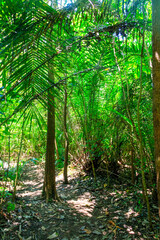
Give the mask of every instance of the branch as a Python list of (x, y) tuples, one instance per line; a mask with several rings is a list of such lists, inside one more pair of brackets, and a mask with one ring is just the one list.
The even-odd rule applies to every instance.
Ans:
[[(43, 95), (43, 94), (49, 90), (54, 87), (58, 87), (59, 85), (64, 83), (66, 80), (70, 78), (78, 75), (83, 73), (87, 73), (92, 71), (95, 70), (103, 70), (107, 68), (105, 67), (95, 66), (95, 67), (83, 70), (72, 74), (67, 77), (66, 77), (62, 79), (56, 83), (52, 84), (44, 90), (39, 93), (35, 95), (29, 100), (26, 102), (20, 107), (19, 107), (10, 115), (0, 124), (0, 127), (5, 123), (17, 113), (29, 104), (36, 99), (37, 99)], [(0, 102), (2, 99), (1, 97)]]

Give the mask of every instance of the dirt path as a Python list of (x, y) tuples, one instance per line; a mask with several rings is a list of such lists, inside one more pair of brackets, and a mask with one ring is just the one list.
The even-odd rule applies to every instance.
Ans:
[(23, 181), (22, 186), (18, 189), (16, 210), (10, 214), (11, 215), (7, 222), (0, 227), (1, 233), (1, 239), (8, 240), (45, 240), (49, 239), (64, 240), (104, 240), (115, 239), (119, 240), (123, 239), (128, 240), (132, 239), (136, 240), (151, 239), (160, 239), (158, 234), (159, 228), (158, 218), (155, 215), (153, 220), (154, 228), (154, 233), (148, 229), (147, 213), (145, 208), (138, 203), (140, 196), (138, 190), (133, 194), (126, 185), (111, 184), (113, 185), (108, 189), (105, 179), (98, 179), (96, 186), (92, 179), (86, 176), (81, 178), (77, 176), (77, 172), (70, 171), (69, 181), (68, 185), (63, 184), (62, 175), (57, 176), (57, 188), (59, 196), (62, 198), (62, 202), (52, 202), (48, 204), (42, 199), (41, 194), (43, 183), (43, 170), (40, 165), (30, 164), (32, 165), (27, 165), (22, 177)]

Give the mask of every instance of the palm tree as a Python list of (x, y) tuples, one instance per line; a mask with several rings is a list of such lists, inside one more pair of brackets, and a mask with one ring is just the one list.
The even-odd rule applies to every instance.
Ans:
[[(72, 76), (80, 75), (84, 72), (90, 72), (101, 69), (106, 69), (106, 65), (102, 66), (98, 64), (89, 69), (83, 64), (80, 70), (63, 79), (65, 72), (59, 66), (59, 62), (64, 61), (66, 54), (81, 51), (82, 44), (94, 44), (93, 48), (96, 49), (101, 40), (107, 38), (109, 46), (115, 36), (127, 40), (126, 35), (133, 30), (144, 26), (144, 22), (140, 19), (136, 21), (135, 17), (139, 8), (143, 3), (140, 1), (128, 1), (128, 4), (124, 4), (124, 1), (118, 1), (114, 0), (110, 1), (105, 0), (101, 2), (97, 0), (78, 0), (74, 3), (57, 10), (49, 6), (41, 0), (23, 1), (18, 0), (11, 5), (6, 1), (1, 1), (1, 15), (4, 21), (0, 22), (0, 26), (2, 30), (0, 34), (1, 40), (0, 44), (1, 48), (1, 66), (0, 70), (2, 74), (3, 84), (5, 88), (5, 92), (0, 101), (9, 99), (10, 96), (17, 95), (19, 101), (11, 114), (5, 118), (2, 124), (18, 112), (26, 112), (37, 101), (42, 104), (45, 108), (49, 109), (48, 114), (48, 124), (51, 125), (51, 132), (49, 130), (47, 136), (48, 142), (52, 141), (52, 148), (50, 154), (54, 156), (54, 135), (49, 135), (55, 130), (54, 113), (54, 102), (55, 93), (59, 91), (60, 85)], [(54, 159), (51, 160), (52, 177), (49, 177), (49, 185), (54, 187), (45, 195), (48, 201), (50, 197), (50, 193), (53, 198), (57, 197), (55, 193), (54, 171)], [(95, 63), (99, 63), (99, 59), (95, 56)], [(46, 175), (45, 180), (47, 183), (48, 172), (46, 169)], [(106, 56), (110, 56), (110, 51), (108, 51)], [(50, 150), (47, 148), (47, 157)], [(109, 62), (109, 57), (105, 60)], [(79, 25), (75, 25), (76, 21)], [(9, 71), (11, 67), (13, 71)]]
[[(47, 141), (46, 154), (45, 169), (45, 173), (43, 190), (43, 194), (46, 198), (46, 202), (47, 202), (51, 199), (58, 200), (58, 197), (56, 189), (56, 184), (55, 165), (55, 106), (54, 85), (53, 88), (49, 89), (48, 92), (48, 107), (47, 126)], [(48, 64), (48, 72), (50, 85), (53, 85), (55, 81), (54, 78), (54, 71), (53, 64), (54, 66), (54, 61), (50, 61)], [(53, 47), (52, 40), (51, 36), (46, 40), (49, 44), (49, 48), (48, 57), (50, 57), (50, 51)], [(52, 6), (55, 10), (57, 6), (57, 1), (53, 0), (51, 2), (51, 8)]]
[[(1, 2), (1, 13), (5, 20), (6, 21), (0, 23), (3, 30), (1, 33), (2, 38), (1, 45), (1, 66), (0, 71), (2, 72), (3, 80), (2, 84), (8, 89), (2, 97), (1, 95), (1, 101), (5, 98), (16, 94), (20, 100), (11, 115), (5, 118), (2, 124), (14, 115), (19, 112), (23, 114), (29, 110), (37, 101), (48, 108), (48, 129), (47, 138), (46, 161), (44, 187), (44, 191), (47, 202), (51, 197), (55, 199), (57, 198), (55, 183), (54, 146), (55, 130), (55, 105), (54, 101), (55, 89), (67, 79), (62, 80), (61, 76), (56, 73), (56, 65), (58, 68), (58, 59), (63, 57), (63, 53), (68, 52), (74, 43), (79, 44), (84, 37), (75, 38), (70, 26), (72, 20), (76, 9), (77, 14), (83, 12), (87, 15), (89, 10), (95, 9), (95, 17), (97, 13), (96, 5), (89, 1), (88, 2), (80, 0), (75, 3), (61, 9), (56, 10), (55, 6), (56, 1), (50, 6), (43, 1), (35, 0), (32, 1), (17, 1), (11, 5), (8, 1), (4, 2)], [(6, 18), (6, 9), (8, 9), (8, 18)], [(10, 67), (13, 70), (8, 74)], [(26, 114), (29, 119), (30, 114)], [(98, 1), (94, 2), (97, 4), (99, 5)], [(81, 19), (85, 18), (85, 14)], [(67, 41), (67, 38), (72, 40)]]

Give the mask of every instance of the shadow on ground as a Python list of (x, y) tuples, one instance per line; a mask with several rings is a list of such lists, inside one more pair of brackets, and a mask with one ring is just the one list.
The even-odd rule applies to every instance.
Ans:
[(94, 182), (92, 178), (87, 176), (79, 177), (77, 172), (70, 171), (69, 184), (65, 185), (63, 182), (62, 175), (57, 175), (57, 187), (58, 193), (62, 200), (61, 202), (52, 202), (47, 205), (41, 196), (43, 181), (43, 168), (39, 165), (27, 165), (23, 175), (23, 185), (18, 189), (16, 210), (11, 215), (7, 222), (1, 228), (1, 239), (12, 240), (20, 239), (25, 240), (45, 240), (49, 239), (66, 240), (92, 240), (115, 239), (119, 240), (123, 239), (127, 240), (132, 239), (159, 239), (159, 224), (157, 215), (153, 213), (153, 221), (154, 231), (150, 230), (148, 225), (146, 208), (141, 203), (141, 193), (138, 189), (133, 193), (132, 189), (128, 188), (127, 184), (119, 184), (118, 180), (114, 179), (111, 185), (107, 186), (105, 178), (98, 178), (96, 184)]

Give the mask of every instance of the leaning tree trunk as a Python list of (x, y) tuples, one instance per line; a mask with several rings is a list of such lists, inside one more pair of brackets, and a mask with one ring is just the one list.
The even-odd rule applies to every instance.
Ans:
[(158, 199), (159, 215), (160, 218), (160, 0), (152, 0), (152, 35), (153, 55), (153, 105), (153, 120), (154, 130), (155, 150), (155, 162), (156, 166), (157, 186)]

